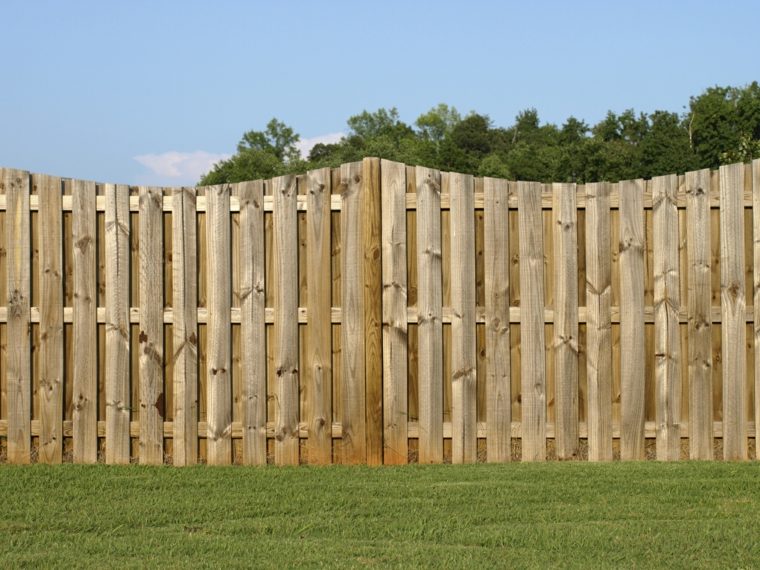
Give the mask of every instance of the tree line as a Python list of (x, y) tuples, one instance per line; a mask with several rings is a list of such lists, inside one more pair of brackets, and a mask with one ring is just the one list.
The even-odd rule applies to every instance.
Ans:
[(233, 156), (216, 164), (200, 181), (201, 185), (261, 179), (323, 167), (333, 167), (372, 156), (448, 171), (512, 179), (552, 182), (615, 181), (717, 167), (723, 164), (748, 161), (760, 157), (760, 84), (755, 82), (741, 87), (711, 87), (691, 99), (682, 114), (662, 110), (646, 113), (629, 109), (619, 114), (611, 111), (594, 126), (572, 116), (561, 125), (541, 122), (536, 109), (521, 110), (510, 127), (495, 126), (488, 116), (473, 111), (463, 116), (456, 108), (441, 104), (420, 115), (412, 125), (403, 122), (395, 108), (363, 112), (347, 119), (348, 132), (338, 143), (315, 145), (305, 159), (296, 147), (300, 137), (291, 127), (273, 118), (263, 131), (249, 131), (244, 133)]

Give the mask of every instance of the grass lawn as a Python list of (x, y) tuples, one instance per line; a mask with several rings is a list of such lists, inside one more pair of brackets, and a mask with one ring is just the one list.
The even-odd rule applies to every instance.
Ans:
[(629, 463), (597, 464), (556, 462), (543, 464), (409, 466), (400, 468), (335, 467), (261, 468), (57, 466), (0, 467), (0, 567), (45, 566), (142, 567), (146, 566), (193, 567), (243, 566), (273, 568), (304, 566), (353, 567), (367, 565), (442, 567), (549, 567), (716, 567), (745, 568), (760, 567), (760, 463)]

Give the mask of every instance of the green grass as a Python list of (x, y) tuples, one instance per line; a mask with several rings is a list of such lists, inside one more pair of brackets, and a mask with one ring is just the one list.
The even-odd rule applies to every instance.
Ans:
[(760, 567), (760, 466), (756, 463), (604, 464), (552, 463), (540, 465), (409, 466), (400, 468), (334, 467), (266, 468), (160, 468), (91, 466), (0, 466), (0, 567), (47, 566), (142, 567), (146, 566), (193, 567), (247, 566), (276, 568), (302, 566), (352, 567), (366, 565), (430, 567), (699, 567)]

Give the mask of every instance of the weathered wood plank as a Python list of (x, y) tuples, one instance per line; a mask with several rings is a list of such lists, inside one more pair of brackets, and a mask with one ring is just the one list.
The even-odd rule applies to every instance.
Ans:
[(140, 430), (139, 447), (139, 460), (141, 464), (163, 464), (163, 426), (165, 411), (163, 377), (163, 235), (162, 190), (154, 187), (140, 187), (139, 263), (140, 312), (139, 357)]
[(752, 161), (752, 170), (753, 222), (754, 242), (753, 257), (754, 287), (753, 294), (754, 316), (754, 352), (755, 357), (754, 380), (754, 413), (755, 431), (756, 459), (760, 459), (760, 451), (757, 451), (760, 440), (760, 159)]
[(40, 203), (39, 218), (39, 281), (41, 285), (40, 308), (39, 403), (41, 426), (38, 460), (42, 463), (58, 463), (62, 462), (63, 436), (62, 432), (63, 412), (64, 375), (63, 348), (63, 266), (62, 199), (62, 179), (43, 175), (34, 175), (32, 181), (36, 188)]
[(362, 228), (362, 211), (363, 167), (361, 162), (342, 165), (340, 171), (340, 191), (342, 196), (341, 215), (341, 297), (342, 301), (341, 352), (342, 376), (340, 397), (342, 404), (344, 438), (341, 444), (341, 461), (345, 463), (364, 463), (367, 457), (366, 442), (365, 390), (365, 361), (363, 269), (364, 253), (361, 246)]
[(173, 456), (174, 465), (192, 465), (198, 463), (198, 331), (197, 314), (198, 294), (196, 196), (194, 188), (175, 189), (173, 197), (172, 244), (173, 317), (174, 405), (173, 423), (174, 427)]
[(235, 184), (234, 191), (240, 202), (240, 242), (239, 261), (240, 270), (241, 358), (243, 413), (243, 463), (250, 465), (266, 465), (266, 408), (267, 400), (266, 367), (265, 288), (263, 180)]
[(644, 180), (620, 181), (620, 273), (621, 369), (621, 460), (644, 460), (645, 382), (644, 278), (644, 253), (645, 249), (643, 200)]
[(384, 463), (389, 464), (405, 464), (408, 460), (408, 398), (407, 293), (407, 231), (405, 201), (406, 183), (406, 166), (400, 163), (383, 160), (381, 164), (382, 238), (383, 379), (384, 445)]
[(72, 412), (73, 434), (73, 462), (78, 463), (95, 463), (97, 459), (97, 366), (97, 272), (96, 243), (97, 235), (96, 212), (96, 184), (73, 180), (72, 238), (73, 244), (73, 339), (72, 348), (73, 370), (73, 408)]
[(746, 329), (743, 317), (745, 311), (744, 258), (744, 210), (743, 206), (744, 164), (734, 164), (720, 167), (720, 253), (722, 325), (723, 429), (724, 460), (746, 460), (748, 453), (746, 414)]
[(476, 383), (475, 274), (475, 217), (473, 197), (474, 183), (472, 176), (452, 173), (449, 177), (449, 190), (451, 202), (450, 249), (450, 268), (452, 323), (451, 327), (452, 343), (451, 363), (452, 401), (452, 463), (473, 463), (477, 460), (476, 404), (477, 400)]
[(517, 182), (518, 204), (520, 268), (521, 314), (521, 371), (522, 461), (542, 461), (546, 459), (546, 394), (545, 341), (543, 317), (544, 305), (544, 276), (543, 227), (541, 205), (541, 185), (536, 183)]
[(612, 371), (611, 322), (610, 310), (611, 298), (610, 219), (609, 194), (611, 186), (607, 183), (586, 184), (586, 270), (587, 336), (588, 430), (589, 461), (608, 461), (612, 459), (612, 410), (611, 405)]
[(366, 445), (367, 463), (371, 465), (381, 465), (383, 461), (383, 416), (382, 325), (382, 286), (381, 237), (381, 217), (380, 160), (376, 158), (365, 158), (362, 162), (362, 175), (361, 208), (362, 212), (361, 233), (363, 258), (364, 330), (365, 375)]
[(492, 462), (503, 462), (511, 460), (511, 416), (509, 286), (509, 238), (508, 183), (504, 180), (484, 178), (484, 256), (486, 347), (486, 413), (487, 435), (487, 461)]
[(553, 184), (554, 265), (555, 279), (554, 302), (555, 309), (554, 336), (556, 423), (557, 427), (555, 438), (558, 458), (567, 459), (577, 457), (579, 452), (578, 417), (578, 361), (579, 347), (578, 314), (578, 283), (574, 276), (578, 274), (578, 251), (576, 193), (576, 184)]
[(305, 420), (309, 428), (307, 444), (308, 462), (315, 464), (329, 464), (332, 460), (332, 370), (331, 279), (331, 254), (330, 247), (331, 217), (330, 213), (331, 173), (329, 168), (310, 171), (307, 175), (308, 209), (307, 214), (307, 302), (308, 320), (306, 332), (307, 360), (304, 367), (304, 382), (310, 397), (310, 405)]
[(676, 175), (655, 177), (652, 182), (654, 211), (654, 298), (655, 320), (655, 362), (657, 442), (657, 460), (678, 460), (680, 452), (679, 426), (680, 422), (680, 344), (678, 318), (680, 307), (680, 295), (678, 245), (679, 241), (677, 208), (675, 203), (678, 183)]
[(298, 277), (297, 273), (298, 245), (296, 198), (297, 194), (296, 178), (292, 176), (283, 176), (271, 180), (275, 204), (273, 215), (274, 255), (276, 267), (276, 276), (274, 304), (275, 314), (274, 330), (275, 338), (275, 372), (277, 379), (277, 392), (275, 450), (275, 462), (279, 465), (297, 465), (299, 461), (298, 422), (299, 418), (298, 333), (297, 309), (298, 303)]
[(232, 456), (231, 435), (232, 409), (230, 309), (231, 305), (231, 245), (230, 188), (227, 184), (206, 188), (207, 209), (206, 222), (208, 332), (206, 373), (208, 434), (207, 441), (207, 462), (212, 465), (222, 465), (231, 463)]
[(130, 435), (129, 428), (131, 407), (130, 380), (129, 259), (130, 238), (129, 192), (126, 186), (107, 184), (105, 188), (106, 208), (105, 214), (106, 280), (106, 464), (124, 464), (130, 461)]
[(2, 183), (7, 201), (5, 245), (7, 252), (7, 302), (8, 306), (6, 360), (6, 407), (8, 416), (7, 449), (9, 463), (23, 464), (30, 463), (32, 391), (30, 343), (30, 241), (30, 212), (29, 208), (30, 188), (29, 174), (23, 171), (2, 169)]
[(442, 283), (441, 236), (441, 174), (437, 171), (417, 166), (415, 173), (417, 188), (417, 217), (416, 221), (418, 286), (417, 291), (418, 317), (418, 379), (420, 436), (419, 441), (419, 463), (441, 463), (443, 459), (443, 391)]
[(689, 439), (690, 459), (713, 459), (712, 410), (712, 365), (711, 300), (711, 230), (709, 196), (711, 188), (710, 170), (685, 173), (687, 208), (688, 303), (688, 347), (689, 393)]

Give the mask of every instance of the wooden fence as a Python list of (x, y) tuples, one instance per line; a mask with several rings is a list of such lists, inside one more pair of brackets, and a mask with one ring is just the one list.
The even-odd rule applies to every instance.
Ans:
[(618, 184), (543, 184), (471, 177), (370, 158), (356, 163), (268, 180), (193, 189), (137, 188), (64, 179), (7, 169), (0, 173), (0, 458), (9, 462), (206, 463), (422, 463), (562, 459), (748, 459), (756, 456), (760, 403), (760, 293), (760, 161)]

